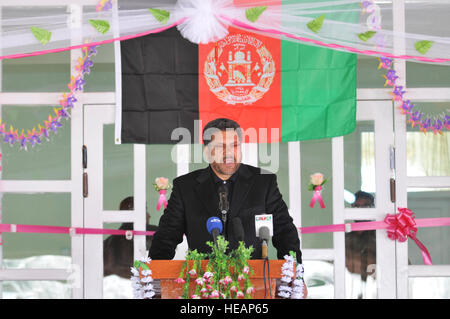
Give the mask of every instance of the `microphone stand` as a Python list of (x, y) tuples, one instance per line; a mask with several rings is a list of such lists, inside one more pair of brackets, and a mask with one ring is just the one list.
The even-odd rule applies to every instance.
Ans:
[(271, 287), (270, 268), (270, 264), (268, 254), (268, 245), (266, 240), (264, 239), (262, 243), (262, 257), (264, 261), (263, 268), (263, 276), (265, 291), (264, 299), (266, 299), (267, 294), (266, 279), (266, 272), (265, 268), (267, 263), (267, 271), (269, 287), (269, 291), (270, 299), (272, 299)]
[(229, 209), (229, 205), (228, 201), (227, 194), (226, 192), (220, 192), (219, 195), (219, 209), (221, 213), (223, 225), (225, 227), (227, 219), (227, 214)]

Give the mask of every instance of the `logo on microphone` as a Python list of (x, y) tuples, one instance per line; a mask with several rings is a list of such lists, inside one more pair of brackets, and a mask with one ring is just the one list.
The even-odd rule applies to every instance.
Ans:
[(272, 220), (272, 215), (257, 215), (256, 214), (255, 219), (256, 222), (265, 221), (271, 222)]
[(273, 236), (273, 218), (272, 214), (265, 214), (261, 215), (255, 215), (255, 230), (258, 237), (259, 232), (262, 227), (266, 227), (268, 228), (270, 232), (270, 236)]

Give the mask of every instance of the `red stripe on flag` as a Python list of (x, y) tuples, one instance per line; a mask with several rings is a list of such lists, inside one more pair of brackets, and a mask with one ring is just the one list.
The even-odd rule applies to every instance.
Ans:
[[(219, 118), (227, 118), (237, 121), (244, 131), (244, 143), (256, 143), (279, 142), (281, 129), (281, 76), (280, 71), (281, 61), (280, 40), (230, 27), (228, 36), (217, 42), (199, 46), (199, 117), (201, 121), (200, 130), (210, 121)], [(235, 0), (235, 5), (244, 5), (252, 2), (248, 0)], [(259, 18), (264, 18), (264, 12)], [(276, 2), (281, 4), (281, 0)]]

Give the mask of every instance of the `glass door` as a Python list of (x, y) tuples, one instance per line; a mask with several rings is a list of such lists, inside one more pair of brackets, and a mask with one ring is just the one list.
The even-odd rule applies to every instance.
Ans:
[[(85, 105), (84, 112), (84, 137), (85, 161), (83, 174), (84, 186), (84, 205), (85, 227), (92, 228), (117, 228), (129, 230), (145, 230), (146, 210), (145, 145), (114, 145), (114, 106), (108, 105)], [(146, 236), (135, 236), (131, 241), (119, 235), (111, 239), (107, 236), (91, 235), (86, 235), (84, 239), (85, 247), (84, 255), (85, 267), (84, 286), (85, 298), (132, 298), (131, 286), (129, 282), (130, 271), (133, 261), (146, 253)]]
[[(344, 200), (340, 200), (343, 206), (345, 222), (358, 222), (383, 220), (387, 213), (394, 214), (394, 203), (390, 191), (394, 176), (393, 151), (394, 137), (393, 132), (392, 101), (359, 101), (357, 109), (357, 127), (353, 133), (343, 137), (344, 183)], [(345, 266), (346, 298), (395, 298), (395, 242), (388, 239), (385, 230), (345, 232)]]

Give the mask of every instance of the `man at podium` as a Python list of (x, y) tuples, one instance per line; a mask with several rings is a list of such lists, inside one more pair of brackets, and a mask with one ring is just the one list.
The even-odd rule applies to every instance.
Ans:
[(272, 242), (277, 251), (277, 258), (281, 259), (291, 251), (296, 252), (298, 263), (302, 262), (298, 232), (288, 212), (288, 208), (281, 195), (278, 188), (276, 175), (265, 170), (241, 163), (242, 155), (241, 147), (242, 137), (242, 131), (238, 123), (230, 119), (220, 118), (210, 122), (204, 127), (202, 136), (204, 146), (203, 150), (209, 166), (178, 177), (173, 180), (173, 189), (167, 206), (160, 220), (158, 230), (155, 234), (149, 254), (152, 259), (173, 259), (176, 247), (183, 239), (183, 234), (186, 234), (189, 248), (196, 249), (200, 252), (209, 252), (210, 248), (205, 243), (213, 239), (206, 226), (208, 219), (213, 216), (218, 217), (223, 223), (223, 229), (221, 234), (229, 243), (229, 249), (233, 250), (238, 246), (238, 242), (243, 240), (247, 247), (251, 245), (255, 248), (251, 259), (259, 259), (262, 255), (262, 244), (255, 228), (255, 215), (271, 214), (273, 222), (273, 233)]

